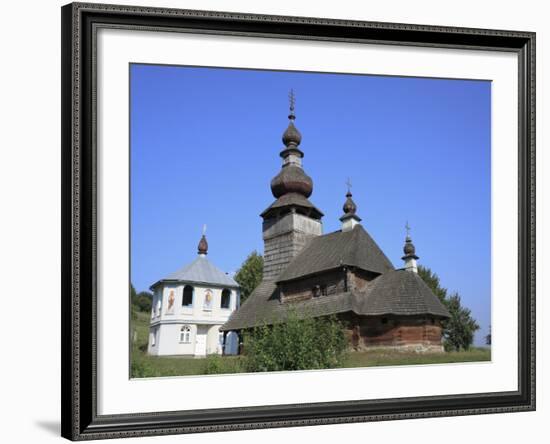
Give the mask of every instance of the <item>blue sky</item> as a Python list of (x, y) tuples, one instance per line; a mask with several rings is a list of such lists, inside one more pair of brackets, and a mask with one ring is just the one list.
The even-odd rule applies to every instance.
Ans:
[(293, 88), (296, 94), (296, 125), (302, 134), (303, 166), (315, 183), (311, 200), (324, 214), (324, 233), (339, 230), (347, 178), (351, 178), (353, 197), (364, 226), (397, 268), (401, 267), (406, 220), (421, 263), (439, 274), (443, 286), (458, 292), (482, 327), (475, 341), (480, 344), (490, 325), (490, 262), (491, 224), (490, 199), (491, 83), (483, 81), (183, 67), (132, 64), (131, 73), (131, 280), (138, 291), (147, 289), (154, 282), (194, 259), (203, 224), (207, 225), (210, 260), (223, 270), (233, 273), (252, 250), (263, 251), (260, 213), (273, 202), (269, 182), (280, 171), (281, 136), (288, 123), (288, 91)]

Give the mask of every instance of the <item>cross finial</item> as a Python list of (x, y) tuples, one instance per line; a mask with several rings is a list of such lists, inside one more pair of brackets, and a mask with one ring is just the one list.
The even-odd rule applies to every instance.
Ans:
[(294, 119), (295, 117), (294, 113), (295, 107), (295, 95), (293, 89), (290, 89), (289, 96), (290, 113), (289, 117), (290, 119)]
[(346, 181), (347, 189), (347, 193), (351, 193), (351, 189), (352, 185), (350, 178), (348, 177)]
[(206, 231), (207, 227), (206, 224), (203, 224), (202, 231), (202, 232), (203, 237), (206, 233)]
[(407, 238), (411, 237), (410, 236), (410, 231), (411, 229), (408, 223), (408, 222), (407, 220), (405, 226)]

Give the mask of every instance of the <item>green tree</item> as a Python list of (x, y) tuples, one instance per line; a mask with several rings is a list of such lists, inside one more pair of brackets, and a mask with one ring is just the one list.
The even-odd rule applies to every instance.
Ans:
[(130, 284), (130, 299), (132, 302), (133, 303), (134, 299), (135, 300), (137, 293), (133, 284)]
[(417, 270), (419, 275), (433, 292), (445, 306), (450, 314), (450, 318), (443, 322), (443, 330), (444, 346), (447, 351), (453, 350), (457, 351), (462, 350), (468, 350), (473, 343), (475, 332), (480, 328), (478, 324), (471, 314), (471, 310), (466, 307), (462, 306), (460, 296), (456, 291), (449, 296), (447, 289), (441, 286), (439, 277), (428, 268), (420, 265)]
[(152, 293), (146, 291), (142, 291), (137, 293), (133, 284), (130, 284), (130, 298), (131, 304), (133, 309), (138, 311), (147, 312), (151, 311), (152, 307), (152, 303), (153, 297)]
[(141, 291), (136, 295), (135, 300), (135, 304), (137, 307), (139, 311), (146, 312), (150, 312), (152, 308), (152, 303), (153, 297), (152, 293), (145, 291)]
[(291, 309), (287, 314), (285, 322), (269, 325), (264, 324), (244, 333), (244, 350), (248, 371), (278, 371), (333, 368), (341, 365), (347, 345), (344, 327), (334, 316), (324, 318), (300, 317)]
[(476, 321), (471, 315), (471, 310), (461, 305), (461, 299), (458, 293), (454, 292), (447, 300), (447, 308), (450, 313), (450, 317), (445, 323), (444, 331), (445, 337), (445, 346), (446, 350), (460, 351), (461, 349), (468, 350), (473, 343), (475, 332), (480, 328)]
[(263, 269), (263, 256), (254, 251), (250, 253), (237, 272), (235, 276), (235, 281), (241, 286), (241, 305), (248, 298), (254, 289), (258, 286), (262, 279)]
[(135, 302), (137, 294), (135, 288), (131, 282), (130, 287), (130, 298), (131, 318), (134, 321), (137, 317), (136, 311), (138, 310), (137, 305), (136, 307)]
[(491, 345), (492, 343), (492, 339), (491, 326), (489, 326), (489, 331), (485, 338), (486, 345)]
[(442, 287), (440, 284), (440, 280), (437, 274), (433, 273), (429, 268), (419, 265), (418, 268), (418, 274), (428, 286), (432, 291), (439, 299), (440, 301), (446, 305), (447, 293), (447, 289)]

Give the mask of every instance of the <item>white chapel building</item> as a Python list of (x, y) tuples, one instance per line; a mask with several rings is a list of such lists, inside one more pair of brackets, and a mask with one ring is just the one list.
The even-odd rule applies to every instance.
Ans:
[(207, 258), (208, 244), (204, 234), (198, 244), (198, 257), (191, 263), (153, 284), (150, 288), (153, 293), (153, 299), (148, 346), (148, 353), (152, 355), (185, 355), (201, 357), (211, 354), (238, 354), (238, 335), (233, 332), (224, 334), (218, 330), (240, 306), (240, 291), (236, 281), (211, 263)]

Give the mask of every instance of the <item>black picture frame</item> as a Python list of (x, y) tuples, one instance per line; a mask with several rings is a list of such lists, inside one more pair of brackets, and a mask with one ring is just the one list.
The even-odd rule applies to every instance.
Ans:
[[(325, 424), (524, 411), (535, 410), (535, 33), (315, 18), (276, 16), (95, 4), (73, 3), (62, 7), (62, 79), (62, 277), (62, 437), (77, 440)], [(97, 411), (96, 350), (96, 219), (97, 213), (96, 186), (97, 166), (96, 161), (95, 40), (98, 27), (208, 33), (315, 40), (514, 52), (517, 56), (519, 68), (519, 129), (518, 148), (519, 170), (519, 232), (518, 383), (518, 391), (458, 395), (250, 407), (100, 416)]]

